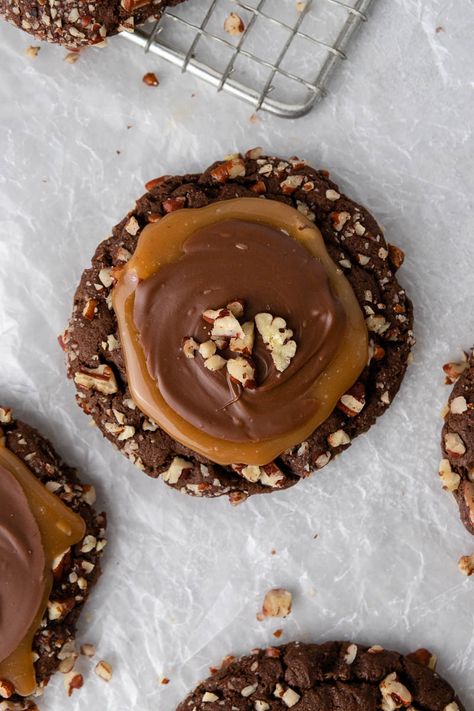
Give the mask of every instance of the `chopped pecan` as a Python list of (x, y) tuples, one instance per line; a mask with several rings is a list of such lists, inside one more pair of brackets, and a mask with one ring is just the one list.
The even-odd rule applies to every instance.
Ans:
[(165, 213), (170, 213), (176, 211), (185, 207), (186, 202), (186, 198), (183, 196), (178, 196), (176, 197), (170, 197), (163, 201), (162, 206)]
[(245, 162), (239, 157), (235, 157), (219, 164), (210, 171), (210, 174), (213, 179), (220, 183), (225, 183), (227, 180), (245, 176)]
[(446, 375), (446, 383), (451, 384), (455, 383), (462, 374), (468, 367), (468, 361), (465, 355), (464, 358), (461, 362), (450, 362), (443, 365), (443, 370)]
[(231, 12), (226, 18), (224, 22), (224, 30), (232, 36), (236, 36), (240, 35), (244, 32), (245, 28), (244, 22), (240, 16), (236, 12)]
[(248, 356), (252, 354), (254, 343), (254, 322), (246, 322), (242, 324), (242, 330), (244, 334), (244, 338), (235, 337), (230, 339), (229, 349), (235, 353), (240, 353)]
[(365, 405), (365, 386), (359, 380), (341, 397), (337, 405), (338, 409), (348, 416), (353, 418), (361, 412)]
[(390, 261), (395, 269), (396, 270), (400, 268), (404, 261), (405, 255), (403, 251), (399, 248), (393, 245), (388, 244), (388, 249)]
[(184, 471), (192, 470), (192, 464), (186, 460), (180, 457), (174, 457), (168, 469), (161, 475), (164, 481), (172, 485), (177, 483)]
[(83, 367), (79, 368), (74, 375), (74, 380), (77, 385), (89, 390), (95, 390), (107, 395), (116, 393), (118, 389), (116, 379), (112, 370), (108, 365), (102, 364), (96, 368), (90, 369)]
[(245, 388), (250, 389), (254, 389), (256, 386), (256, 370), (254, 365), (250, 360), (250, 359), (241, 356), (229, 359), (226, 363), (228, 373), (232, 381), (239, 383)]
[(268, 591), (265, 595), (262, 608), (262, 614), (266, 617), (286, 617), (290, 614), (292, 607), (292, 594), (288, 590), (281, 588), (276, 588)]

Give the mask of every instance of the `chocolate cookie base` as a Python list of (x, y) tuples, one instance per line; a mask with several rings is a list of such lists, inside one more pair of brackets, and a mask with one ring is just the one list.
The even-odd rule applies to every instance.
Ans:
[[(381, 229), (367, 210), (340, 193), (326, 171), (313, 169), (298, 158), (288, 161), (262, 156), (251, 150), (244, 158), (239, 156), (214, 164), (203, 173), (172, 177), (164, 176), (147, 183), (148, 192), (138, 200), (135, 207), (113, 230), (112, 236), (100, 244), (92, 261), (92, 267), (84, 272), (75, 296), (72, 318), (60, 342), (68, 357), (68, 375), (76, 381), (78, 403), (94, 420), (104, 435), (140, 468), (153, 477), (162, 474), (167, 484), (192, 495), (213, 497), (228, 494), (233, 503), (238, 503), (250, 495), (289, 487), (321, 468), (346, 448), (355, 437), (366, 431), (389, 406), (400, 387), (413, 343), (413, 316), (411, 303), (394, 275), (403, 260), (403, 253), (385, 242)], [(219, 466), (196, 454), (170, 438), (136, 408), (129, 392), (123, 356), (110, 292), (114, 282), (114, 269), (119, 269), (134, 251), (141, 231), (147, 225), (173, 210), (200, 207), (217, 201), (257, 195), (284, 202), (298, 209), (319, 227), (330, 255), (345, 273), (366, 316), (369, 330), (371, 359), (352, 391), (351, 408), (336, 408), (328, 419), (304, 442), (282, 454), (275, 462), (280, 472), (275, 487), (248, 481), (232, 468)], [(83, 370), (97, 372), (99, 376), (86, 387), (80, 384)], [(99, 373), (105, 366), (109, 368), (106, 379)]]
[(450, 395), (446, 410), (444, 425), (442, 431), (441, 445), (444, 458), (448, 460), (451, 472), (443, 479), (447, 488), (453, 491), (459, 507), (461, 519), (467, 530), (474, 535), (474, 348), (470, 353), (465, 363), (459, 364), (447, 364), (444, 368), (448, 375), (448, 380), (452, 380), (453, 367), (465, 368), (457, 379)]
[(124, 30), (133, 31), (136, 26), (151, 18), (159, 19), (166, 7), (178, 4), (184, 0), (157, 0), (145, 4), (139, 0), (92, 0), (86, 4), (78, 0), (74, 2), (66, 2), (62, 0), (55, 2), (42, 2), (38, 0), (0, 0), (0, 17), (6, 20), (32, 35), (37, 39), (63, 45), (71, 49), (80, 49), (89, 45), (96, 45), (104, 42), (106, 38)]
[(178, 707), (177, 711), (281, 711), (294, 707), (300, 711), (376, 711), (380, 709), (396, 709), (408, 707), (425, 711), (463, 711), (464, 707), (449, 684), (427, 666), (431, 656), (425, 649), (406, 656), (377, 647), (369, 648), (347, 642), (328, 642), (320, 645), (314, 644), (292, 643), (278, 647), (259, 650), (224, 667), (197, 687)]
[[(35, 665), (38, 693), (42, 693), (50, 678), (64, 659), (72, 653), (70, 649), (74, 640), (78, 618), (92, 588), (100, 574), (100, 559), (106, 542), (104, 538), (106, 522), (105, 513), (97, 514), (92, 507), (95, 496), (93, 487), (80, 483), (76, 470), (65, 465), (48, 440), (27, 424), (12, 418), (8, 408), (0, 408), (0, 436), (5, 439), (6, 447), (18, 457), (40, 481), (72, 510), (82, 516), (86, 525), (86, 532), (83, 541), (72, 548), (62, 559), (54, 573), (53, 586), (47, 610), (33, 642), (33, 651), (37, 656)], [(8, 703), (20, 703), (24, 699), (16, 694), (8, 699)]]

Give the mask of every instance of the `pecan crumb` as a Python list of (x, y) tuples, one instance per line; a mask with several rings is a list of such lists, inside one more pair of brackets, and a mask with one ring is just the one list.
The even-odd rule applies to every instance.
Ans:
[(467, 576), (471, 576), (474, 571), (474, 554), (462, 556), (459, 561), (458, 564), (460, 572)]
[(264, 598), (262, 609), (262, 613), (263, 617), (285, 617), (290, 614), (292, 607), (292, 594), (287, 590), (280, 588), (276, 588), (267, 592)]
[(70, 52), (65, 55), (64, 60), (66, 63), (73, 64), (77, 62), (79, 58), (80, 54), (78, 51), (72, 51), (74, 52)]
[(40, 50), (40, 46), (33, 46), (31, 45), (27, 47), (25, 51), (25, 55), (30, 58), (36, 58)]
[(98, 662), (95, 668), (96, 674), (105, 681), (108, 682), (112, 679), (112, 667), (109, 663), (104, 660)]
[(241, 17), (235, 12), (231, 12), (226, 19), (224, 23), (224, 30), (232, 36), (237, 36), (242, 34), (245, 29), (245, 25)]
[(148, 86), (157, 86), (159, 85), (159, 81), (155, 73), (151, 72), (148, 72), (143, 76), (142, 81)]

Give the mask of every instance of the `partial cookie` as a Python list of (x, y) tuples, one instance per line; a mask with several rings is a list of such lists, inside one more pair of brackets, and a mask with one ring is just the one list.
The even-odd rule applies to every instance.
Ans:
[[(148, 192), (138, 200), (134, 209), (113, 230), (113, 235), (98, 247), (90, 268), (84, 272), (75, 296), (73, 315), (60, 342), (68, 357), (68, 375), (75, 381), (78, 403), (94, 420), (106, 438), (112, 442), (141, 469), (151, 476), (162, 475), (167, 484), (189, 494), (212, 497), (228, 494), (233, 503), (238, 503), (251, 494), (266, 493), (291, 486), (327, 464), (333, 458), (348, 447), (354, 438), (367, 430), (390, 405), (401, 384), (414, 340), (412, 304), (394, 275), (403, 262), (403, 252), (385, 241), (382, 231), (368, 211), (341, 193), (326, 171), (313, 169), (300, 159), (285, 160), (264, 156), (258, 148), (243, 156), (237, 155), (214, 164), (203, 173), (179, 176), (163, 176), (147, 183)], [(245, 467), (222, 466), (184, 446), (168, 435), (140, 411), (131, 397), (117, 321), (112, 304), (112, 291), (118, 274), (136, 250), (138, 240), (145, 227), (178, 210), (203, 207), (238, 198), (253, 198), (257, 196), (295, 208), (319, 228), (327, 251), (334, 264), (345, 274), (365, 319), (369, 337), (369, 363), (326, 420), (304, 440), (286, 450), (265, 469), (244, 471)]]
[(406, 656), (375, 646), (369, 648), (349, 642), (328, 642), (322, 645), (295, 643), (254, 651), (249, 655), (227, 665), (201, 684), (178, 706), (177, 711), (283, 711), (290, 708), (300, 711), (391, 711), (408, 708), (414, 711), (463, 711), (464, 707), (449, 684), (439, 677), (433, 669), (434, 658), (425, 649)]
[(71, 49), (79, 49), (86, 46), (102, 44), (108, 37), (123, 31), (134, 31), (134, 27), (151, 18), (159, 19), (166, 7), (178, 4), (184, 0), (154, 0), (150, 2), (146, 0), (91, 0), (85, 3), (80, 0), (0, 0), (0, 16), (38, 39), (63, 45)]
[(439, 472), (445, 489), (454, 493), (460, 510), (461, 520), (469, 532), (474, 534), (474, 349), (466, 356), (460, 363), (448, 363), (443, 368), (446, 375), (446, 382), (454, 385), (444, 412), (444, 423), (441, 443), (443, 458), (440, 464)]
[[(74, 639), (78, 618), (92, 588), (100, 574), (100, 560), (105, 543), (106, 516), (94, 511), (95, 489), (79, 481), (76, 471), (63, 463), (48, 441), (30, 426), (13, 418), (10, 408), (0, 408), (0, 487), (2, 491), (2, 512), (7, 518), (3, 521), (0, 532), (9, 537), (11, 533), (19, 542), (19, 548), (0, 547), (3, 581), (9, 583), (0, 592), (3, 610), (8, 612), (8, 635), (3, 634), (0, 643), (0, 698), (8, 699), (9, 708), (28, 708), (28, 697), (41, 695), (50, 677), (58, 668), (69, 675), (65, 680), (78, 688), (82, 683), (82, 676), (71, 673), (75, 658)], [(24, 546), (28, 548), (30, 558), (26, 572), (22, 568), (22, 557), (15, 552)], [(34, 688), (27, 693), (18, 693), (19, 688), (25, 689), (32, 684)], [(38, 577), (27, 578), (39, 566)], [(11, 589), (16, 590), (16, 600), (11, 600)], [(51, 562), (52, 551), (59, 553)], [(33, 656), (34, 666), (29, 668)]]

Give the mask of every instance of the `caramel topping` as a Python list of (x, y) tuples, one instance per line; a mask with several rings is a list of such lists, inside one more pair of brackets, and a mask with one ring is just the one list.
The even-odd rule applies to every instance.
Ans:
[[(239, 463), (263, 465), (305, 438), (328, 417), (342, 394), (354, 383), (367, 361), (367, 331), (361, 310), (349, 282), (329, 257), (319, 230), (295, 209), (278, 202), (253, 198), (239, 198), (199, 208), (174, 212), (142, 230), (135, 253), (120, 274), (113, 296), (132, 396), (140, 408), (174, 438), (213, 461), (223, 464)], [(256, 354), (262, 387), (242, 393), (223, 372), (207, 373), (197, 358), (188, 362), (181, 348), (183, 333), (202, 342), (210, 338), (201, 321), (202, 311), (217, 308), (234, 299), (243, 299), (251, 317), (261, 310), (283, 317), (294, 332), (298, 350), (286, 372), (277, 374), (263, 345)]]
[(17, 693), (26, 696), (34, 692), (36, 685), (32, 651), (32, 643), (45, 612), (53, 583), (52, 566), (54, 560), (83, 538), (85, 531), (85, 524), (82, 518), (73, 512), (56, 496), (48, 491), (44, 486), (10, 450), (0, 445), (0, 499), (2, 503), (0, 510), (0, 601), (0, 677), (13, 684)]

